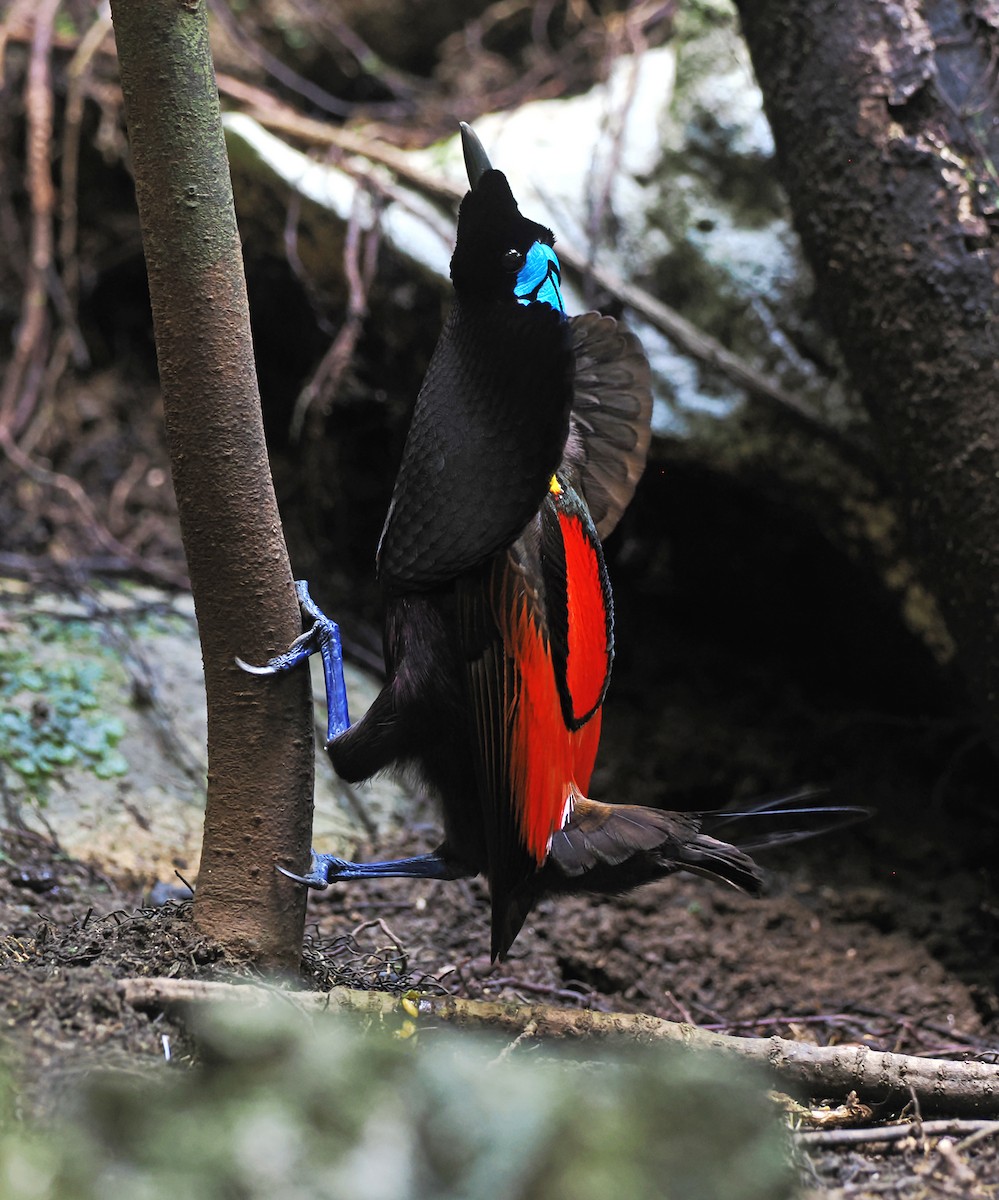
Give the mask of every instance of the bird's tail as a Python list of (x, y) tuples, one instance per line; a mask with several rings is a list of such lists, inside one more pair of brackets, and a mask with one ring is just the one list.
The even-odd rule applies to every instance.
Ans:
[(612, 805), (582, 798), (578, 801), (568, 822), (553, 837), (547, 866), (563, 878), (559, 890), (582, 890), (616, 894), (682, 869), (715, 878), (752, 894), (759, 894), (763, 875), (751, 857), (739, 848), (702, 831), (702, 814), (664, 811), (637, 805)]
[(586, 892), (617, 895), (680, 870), (703, 875), (729, 884), (754, 896), (760, 893), (763, 875), (751, 857), (736, 847), (699, 831), (700, 814), (669, 812), (636, 805), (612, 805), (579, 798), (567, 823), (552, 836), (549, 854), (542, 869), (506, 893), (493, 892), (492, 959), (503, 958), (539, 897), (547, 893)]
[(698, 813), (671, 812), (634, 805), (612, 805), (580, 798), (565, 826), (553, 836), (548, 860), (553, 872), (563, 877), (560, 889), (620, 892), (679, 870), (710, 876), (755, 896), (761, 890), (763, 874), (750, 854), (831, 832), (871, 815), (865, 808), (820, 803), (823, 794), (811, 789), (740, 808)]
[[(764, 874), (750, 853), (829, 832), (869, 816), (868, 810), (857, 807), (819, 804), (820, 793), (810, 790), (734, 810), (694, 813), (666, 811), (638, 805), (608, 804), (579, 797), (566, 824), (553, 835), (545, 866), (533, 877), (501, 897), (493, 896), (493, 958), (504, 956), (534, 904), (542, 894), (579, 891), (616, 895), (679, 871), (705, 876), (757, 897), (762, 891)], [(736, 827), (738, 846), (714, 835), (729, 826)], [(746, 828), (750, 837), (737, 836)]]

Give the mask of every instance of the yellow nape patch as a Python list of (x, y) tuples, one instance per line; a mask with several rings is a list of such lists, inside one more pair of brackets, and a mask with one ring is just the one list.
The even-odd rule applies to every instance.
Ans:
[(551, 478), (549, 488), (550, 493), (557, 496), (562, 494), (563, 490), (562, 486), (558, 482), (557, 478), (554, 474)]

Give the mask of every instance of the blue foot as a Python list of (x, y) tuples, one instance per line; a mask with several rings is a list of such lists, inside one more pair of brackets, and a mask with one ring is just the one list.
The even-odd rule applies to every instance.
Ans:
[(346, 690), (343, 675), (341, 638), (338, 625), (324, 614), (311, 598), (306, 580), (298, 580), (296, 584), (296, 592), (303, 614), (312, 619), (313, 624), (291, 644), (288, 650), (259, 666), (249, 664), (237, 657), (235, 661), (240, 668), (249, 673), (259, 675), (274, 675), (293, 668), (316, 652), (320, 654), (323, 666), (327, 704), (327, 742), (331, 742), (350, 727)]
[(333, 882), (345, 880), (395, 877), (449, 880), (468, 877), (474, 873), (436, 852), (409, 858), (370, 863), (359, 863), (340, 859), (330, 854), (320, 854), (313, 850), (309, 871), (304, 875), (298, 875), (276, 864), (278, 871), (291, 879), (317, 890), (323, 889)]

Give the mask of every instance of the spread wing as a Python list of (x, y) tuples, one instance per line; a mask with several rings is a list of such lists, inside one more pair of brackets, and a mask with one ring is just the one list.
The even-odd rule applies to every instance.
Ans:
[(609, 536), (631, 499), (646, 462), (651, 436), (652, 391), (650, 367), (639, 340), (612, 318), (588, 312), (569, 319), (575, 365), (574, 388), (569, 436), (564, 453), (564, 464), (578, 473), (579, 485), (601, 540)]

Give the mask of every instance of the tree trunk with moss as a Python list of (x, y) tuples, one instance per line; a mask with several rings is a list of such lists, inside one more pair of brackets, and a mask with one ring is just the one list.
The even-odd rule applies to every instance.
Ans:
[(267, 461), (252, 350), (244, 275), (203, 0), (114, 0), (112, 7), (152, 307), (172, 471), (203, 650), (208, 710), (208, 796), (203, 850), (195, 903), (196, 925), (231, 950), (271, 967), (289, 969), (298, 963), (304, 925), (305, 893), (274, 871), (275, 861), (303, 870), (309, 853), (314, 754), (309, 677), (304, 670), (264, 683), (237, 670), (235, 655), (260, 662), (290, 642), (302, 627)]
[(995, 745), (999, 745), (999, 399), (996, 394), (999, 329), (996, 318), (999, 115), (995, 84), (999, 44), (994, 6), (967, 0), (874, 0), (845, 5), (821, 0), (736, 0), (777, 146), (779, 169), (826, 309), (883, 447), (885, 463), (901, 498), (922, 573), (941, 604), (963, 671)]

